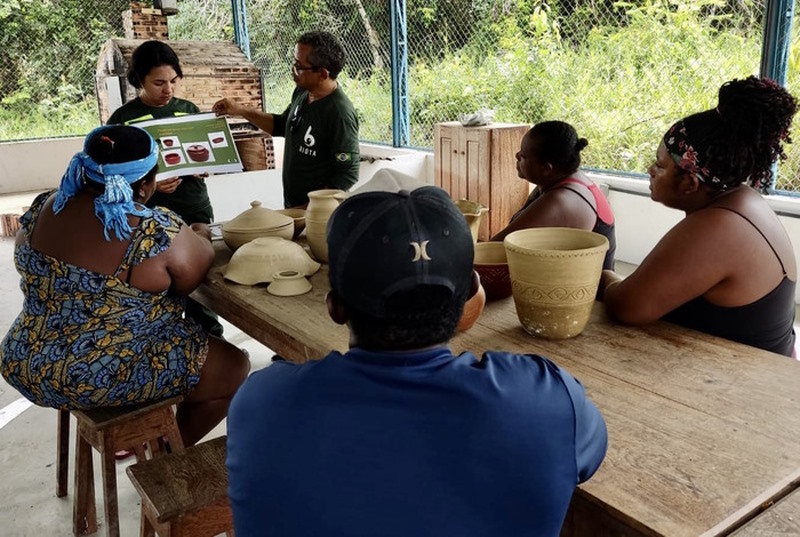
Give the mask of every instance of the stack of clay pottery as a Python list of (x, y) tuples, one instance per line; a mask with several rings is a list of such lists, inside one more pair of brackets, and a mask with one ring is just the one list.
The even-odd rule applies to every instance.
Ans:
[(337, 207), (345, 194), (341, 189), (324, 189), (308, 192), (309, 202), (307, 206), (305, 218), (306, 224), (306, 235), (309, 247), (313, 255), (318, 261), (327, 263), (328, 259), (327, 236), (327, 225), (331, 215)]
[(484, 214), (488, 213), (489, 209), (480, 203), (478, 202), (463, 199), (455, 202), (455, 204), (464, 216), (469, 226), (473, 238), (473, 242), (477, 243), (481, 220)]
[(235, 218), (223, 224), (221, 228), (223, 239), (227, 246), (235, 251), (241, 246), (259, 237), (275, 236), (291, 240), (294, 234), (295, 224), (293, 218), (277, 211), (262, 207), (260, 201), (252, 201), (250, 209), (243, 212)]
[(590, 317), (602, 271), (604, 256), (609, 247), (608, 240), (602, 235), (588, 231), (569, 228), (534, 228), (515, 231), (508, 235), (504, 240), (517, 315), (525, 331), (534, 336), (550, 339), (563, 339), (575, 336), (582, 332)]

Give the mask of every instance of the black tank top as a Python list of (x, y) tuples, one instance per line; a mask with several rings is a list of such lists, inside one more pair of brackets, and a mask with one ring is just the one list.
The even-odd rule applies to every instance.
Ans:
[(663, 317), (667, 321), (710, 334), (791, 357), (794, 349), (795, 337), (793, 326), (795, 315), (795, 293), (796, 283), (789, 279), (784, 266), (776, 251), (764, 234), (747, 217), (732, 209), (725, 207), (715, 207), (733, 212), (746, 220), (762, 235), (781, 265), (784, 277), (778, 285), (765, 296), (752, 303), (743, 306), (727, 307), (712, 304), (700, 296), (680, 306)]

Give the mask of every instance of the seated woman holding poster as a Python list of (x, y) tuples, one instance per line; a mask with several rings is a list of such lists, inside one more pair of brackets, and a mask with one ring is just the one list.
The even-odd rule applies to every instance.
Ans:
[(207, 224), (185, 225), (172, 210), (143, 206), (155, 190), (155, 171), (159, 153), (157, 145), (146, 131), (132, 126), (109, 126), (96, 129), (87, 136), (83, 152), (74, 155), (57, 191), (40, 195), (23, 216), (15, 247), (15, 264), (23, 279), (24, 307), (0, 345), (0, 371), (7, 381), (30, 401), (42, 406), (65, 409), (126, 405), (184, 395), (184, 400), (178, 407), (177, 420), (185, 445), (193, 445), (225, 417), (230, 400), (247, 375), (250, 366), (246, 353), (221, 339), (210, 335), (197, 321), (183, 315), (186, 296), (201, 283), (214, 258)]

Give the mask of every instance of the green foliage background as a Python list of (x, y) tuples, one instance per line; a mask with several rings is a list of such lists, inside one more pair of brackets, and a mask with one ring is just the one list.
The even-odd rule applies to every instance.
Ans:
[[(763, 29), (763, 1), (746, 0), (407, 0), (411, 146), (431, 148), (433, 124), (482, 108), (494, 109), (496, 121), (534, 123), (548, 118), (570, 121), (590, 143), (583, 155), (586, 167), (644, 174), (663, 132), (673, 121), (689, 113), (713, 106), (721, 82), (758, 73)], [(0, 8), (0, 140), (84, 134), (98, 123), (93, 74), (103, 41), (122, 34), (120, 13), (129, 6), (127, 0), (5, 0)], [(391, 87), (389, 71), (389, 11), (385, 0), (296, 0), (288, 3), (271, 0), (247, 0), (251, 58), (263, 70), (267, 111), (282, 111), (293, 88), (289, 72), (295, 37), (304, 30), (324, 28), (340, 36), (348, 52), (348, 66), (339, 79), (360, 113), (362, 140), (391, 143)], [(230, 0), (185, 0), (178, 3), (180, 13), (169, 20), (172, 39), (233, 39)], [(781, 165), (779, 187), (800, 192), (800, 149), (787, 148), (791, 158)], [(794, 46), (790, 58), (788, 88), (800, 95), (800, 53)]]

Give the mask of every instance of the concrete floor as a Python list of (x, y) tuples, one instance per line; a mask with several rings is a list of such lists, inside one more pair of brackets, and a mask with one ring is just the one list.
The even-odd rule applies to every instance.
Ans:
[[(27, 402), (0, 377), (0, 537), (68, 537), (72, 535), (72, 519), (74, 448), (75, 420), (71, 426), (69, 495), (58, 499), (55, 494), (56, 419), (57, 411), (30, 405), (16, 417), (5, 423), (10, 414)], [(5, 334), (21, 308), (22, 294), (19, 288), (19, 276), (13, 267), (13, 239), (2, 237), (0, 244), (0, 336)], [(122, 537), (134, 537), (139, 535), (140, 502), (138, 496), (125, 472), (126, 466), (134, 462), (132, 458), (117, 463), (117, 474), (121, 532)], [(228, 323), (223, 321), (226, 339), (249, 351), (253, 371), (271, 364), (272, 352)], [(96, 535), (105, 535), (105, 531), (99, 458), (95, 455), (95, 468), (98, 522), (101, 528)], [(225, 434), (225, 421), (208, 435), (207, 439)]]

